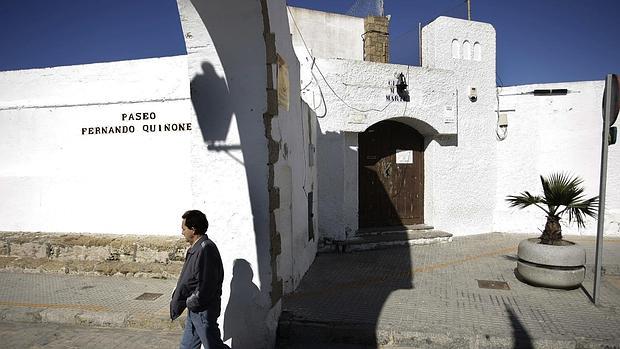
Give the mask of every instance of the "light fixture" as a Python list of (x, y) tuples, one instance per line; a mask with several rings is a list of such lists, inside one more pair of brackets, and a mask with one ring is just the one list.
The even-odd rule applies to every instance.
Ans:
[(397, 88), (397, 92), (398, 96), (404, 101), (409, 103), (410, 99), (409, 93), (407, 89), (408, 86), (405, 77), (403, 73), (399, 73), (396, 86)]

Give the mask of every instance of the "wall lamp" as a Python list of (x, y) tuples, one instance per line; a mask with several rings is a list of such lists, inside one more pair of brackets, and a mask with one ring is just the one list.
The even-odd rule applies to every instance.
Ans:
[(407, 89), (408, 86), (405, 77), (403, 73), (398, 74), (397, 82), (396, 86), (397, 88), (397, 92), (398, 96), (404, 101), (409, 103), (410, 99), (409, 93)]

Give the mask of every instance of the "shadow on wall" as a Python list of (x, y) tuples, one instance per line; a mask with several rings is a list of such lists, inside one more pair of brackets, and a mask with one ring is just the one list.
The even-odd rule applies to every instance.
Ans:
[(227, 137), (232, 119), (233, 111), (233, 107), (229, 97), (230, 94), (225, 79), (218, 76), (212, 64), (204, 61), (201, 66), (204, 74), (195, 75), (190, 84), (191, 98), (194, 109), (200, 125), (203, 138), (207, 144), (212, 145), (220, 141), (225, 141)]
[[(269, 223), (267, 183), (268, 171), (267, 143), (264, 130), (263, 113), (266, 109), (266, 77), (265, 49), (261, 3), (253, 0), (190, 0), (210, 36), (217, 55), (199, 50), (197, 54), (209, 55), (202, 60), (213, 58), (220, 61), (205, 61), (201, 63), (202, 73), (195, 76), (191, 82), (191, 98), (204, 141), (209, 151), (223, 151), (244, 166), (251, 209), (251, 213), (242, 213), (253, 219), (253, 230), (255, 237), (258, 274), (262, 290), (252, 283), (252, 270), (250, 264), (242, 259), (237, 259), (234, 264), (231, 297), (225, 313), (225, 337), (233, 339), (235, 349), (242, 348), (260, 348), (269, 346), (266, 324), (266, 313), (270, 308), (271, 263), (269, 233)], [(230, 150), (241, 150), (244, 160), (236, 159)], [(222, 187), (223, 192), (236, 193), (241, 189)], [(220, 62), (225, 78), (218, 76), (215, 67), (219, 67)], [(234, 136), (238, 131), (239, 141), (229, 139), (230, 134)], [(237, 129), (230, 131), (234, 116)], [(243, 175), (240, 172), (232, 172), (231, 176)]]
[(234, 110), (227, 84), (225, 79), (218, 76), (212, 64), (204, 61), (201, 66), (204, 74), (196, 75), (192, 80), (190, 86), (192, 104), (194, 108), (203, 138), (209, 150), (214, 151), (223, 151), (231, 158), (238, 163), (243, 166), (244, 162), (233, 154), (230, 150), (243, 150), (240, 144), (232, 144), (226, 143), (227, 138), (232, 121)]
[(230, 298), (225, 311), (225, 321), (223, 326), (224, 340), (232, 339), (232, 347), (236, 349), (255, 349), (258, 343), (264, 343), (268, 341), (266, 324), (268, 312), (270, 307), (268, 303), (260, 295), (260, 290), (253, 282), (253, 272), (250, 263), (243, 259), (238, 259), (234, 261)]

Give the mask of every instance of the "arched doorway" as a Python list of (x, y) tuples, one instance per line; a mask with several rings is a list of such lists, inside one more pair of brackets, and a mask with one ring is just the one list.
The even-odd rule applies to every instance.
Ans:
[(373, 125), (358, 135), (359, 155), (359, 228), (398, 226), (424, 223), (424, 137), (414, 129), (399, 122), (387, 120)]

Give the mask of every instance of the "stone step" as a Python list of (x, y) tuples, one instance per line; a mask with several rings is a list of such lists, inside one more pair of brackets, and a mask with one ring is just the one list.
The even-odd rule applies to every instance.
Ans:
[(362, 228), (357, 230), (356, 234), (357, 236), (364, 235), (373, 235), (391, 233), (401, 233), (410, 231), (427, 230), (432, 230), (435, 228), (429, 225), (423, 224), (415, 224), (413, 225), (391, 226), (380, 227)]
[(332, 240), (323, 244), (319, 248), (319, 252), (349, 252), (371, 250), (381, 249), (409, 245), (422, 245), (451, 242), (453, 235), (444, 231), (432, 229), (427, 229), (419, 226), (411, 230), (409, 227), (404, 227), (385, 229), (378, 228), (364, 230), (351, 237), (346, 240)]
[(370, 250), (394, 247), (408, 245), (425, 245), (430, 244), (451, 242), (453, 235), (443, 231), (431, 229), (425, 229), (423, 230), (390, 231), (375, 234), (359, 235), (345, 241), (343, 245), (343, 251), (348, 252)]

